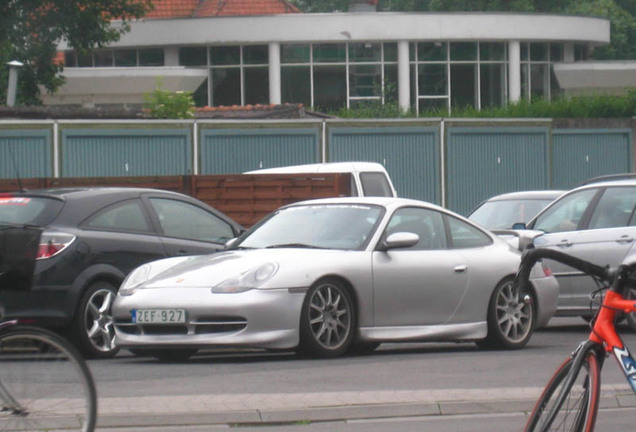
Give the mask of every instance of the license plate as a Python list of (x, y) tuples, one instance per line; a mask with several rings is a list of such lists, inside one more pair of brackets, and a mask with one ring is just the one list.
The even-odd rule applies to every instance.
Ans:
[(133, 323), (169, 324), (178, 323), (186, 323), (186, 314), (184, 309), (138, 309), (136, 310), (132, 310), (132, 319)]

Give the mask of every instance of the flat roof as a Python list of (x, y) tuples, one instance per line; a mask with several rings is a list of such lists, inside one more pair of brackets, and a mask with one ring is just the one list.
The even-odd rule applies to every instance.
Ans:
[(206, 18), (144, 19), (130, 23), (131, 31), (123, 34), (119, 42), (112, 43), (112, 47), (144, 47), (219, 44), (264, 44), (269, 42), (300, 43), (375, 41), (461, 41), (506, 41), (510, 40), (576, 42), (594, 44), (608, 44), (610, 40), (610, 22), (606, 18), (553, 14), (515, 13), (470, 13), (466, 12), (446, 13), (392, 12), (352, 12), (343, 13), (286, 14), (251, 16), (230, 16)]

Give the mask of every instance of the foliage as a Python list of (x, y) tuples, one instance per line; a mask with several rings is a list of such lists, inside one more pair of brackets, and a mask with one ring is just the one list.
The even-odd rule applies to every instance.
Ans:
[(416, 116), (414, 112), (410, 111), (404, 112), (396, 101), (383, 104), (379, 101), (370, 101), (368, 102), (359, 104), (354, 108), (343, 108), (338, 110), (327, 112), (331, 115), (342, 118), (366, 118), (370, 119), (377, 118), (407, 118)]
[[(129, 22), (144, 15), (151, 7), (151, 0), (0, 0), (0, 70), (0, 101), (6, 101), (8, 76), (7, 61), (18, 60), (24, 64), (19, 73), (17, 104), (32, 105), (40, 103), (38, 85), (43, 85), (49, 93), (54, 91), (64, 82), (60, 75), (62, 66), (54, 61), (57, 53), (57, 43), (62, 41), (72, 48), (84, 53), (90, 52), (94, 47), (101, 47), (119, 39), (121, 35), (130, 29)], [(115, 23), (111, 24), (111, 19), (119, 19)]]
[[(624, 96), (601, 95), (572, 97), (568, 98), (564, 97), (551, 101), (541, 99), (531, 102), (525, 99), (513, 104), (497, 108), (485, 109), (478, 111), (473, 108), (467, 108), (459, 110), (453, 110), (452, 117), (475, 117), (504, 118), (508, 117), (515, 118), (630, 118), (636, 115), (636, 91), (630, 90)], [(436, 113), (420, 113), (420, 117), (425, 116), (437, 117), (441, 116), (448, 117), (448, 113), (434, 112)]]
[[(529, 101), (525, 99), (502, 107), (483, 109), (479, 111), (471, 107), (454, 109), (450, 115), (446, 109), (438, 109), (419, 113), (419, 118), (426, 118), (450, 117), (459, 118), (578, 118), (630, 118), (636, 116), (636, 90), (630, 90), (624, 96), (601, 95), (572, 97), (568, 98), (564, 97), (551, 101), (543, 99)], [(403, 112), (397, 103), (392, 102), (383, 106), (378, 102), (372, 102), (349, 109), (342, 109), (328, 113), (341, 118), (411, 118), (416, 116), (413, 111)]]
[(151, 93), (144, 94), (144, 98), (146, 102), (145, 106), (148, 111), (148, 115), (152, 118), (159, 119), (185, 119), (194, 117), (195, 106), (192, 93), (179, 91), (173, 92), (161, 88), (161, 81), (158, 80), (156, 89)]
[(627, 9), (620, 6), (621, 1), (615, 0), (594, 0), (590, 1), (574, 2), (572, 5), (565, 9), (565, 12), (573, 14), (597, 16), (609, 19), (610, 21), (611, 42), (609, 46), (598, 47), (594, 51), (594, 58), (601, 60), (630, 59), (636, 59), (636, 15), (632, 14), (636, 12), (636, 8), (633, 4)]

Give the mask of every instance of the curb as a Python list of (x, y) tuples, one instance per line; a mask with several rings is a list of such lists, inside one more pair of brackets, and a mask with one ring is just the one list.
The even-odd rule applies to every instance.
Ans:
[[(445, 393), (456, 394), (458, 390), (449, 391), (393, 392), (373, 392), (345, 393), (350, 401), (329, 405), (323, 401), (333, 400), (334, 393), (280, 395), (262, 395), (182, 396), (155, 398), (110, 398), (120, 399), (116, 405), (109, 399), (101, 400), (97, 426), (103, 428), (202, 425), (228, 425), (237, 426), (291, 424), (298, 423), (406, 417), (445, 416), (494, 413), (530, 413), (542, 389), (495, 389), (467, 391), (463, 400), (448, 397), (435, 400), (403, 400), (406, 395), (418, 396), (430, 395), (426, 399)], [(636, 395), (626, 386), (602, 389), (599, 409), (636, 408)], [(518, 398), (496, 399), (492, 397), (498, 391), (509, 395), (525, 393), (526, 397)], [(380, 400), (391, 394), (396, 402), (364, 402), (372, 394)], [(241, 408), (253, 403), (257, 400), (274, 400), (270, 405), (262, 403), (260, 407)], [(218, 398), (229, 399), (229, 405), (236, 405), (237, 409), (225, 408), (218, 405)], [(128, 402), (129, 412), (116, 412), (113, 406)], [(167, 405), (160, 404), (140, 406), (139, 402), (148, 402), (160, 399)], [(303, 399), (310, 398), (316, 402), (312, 405), (303, 404)], [(528, 397), (531, 392), (535, 397)], [(289, 402), (295, 400), (295, 404)]]

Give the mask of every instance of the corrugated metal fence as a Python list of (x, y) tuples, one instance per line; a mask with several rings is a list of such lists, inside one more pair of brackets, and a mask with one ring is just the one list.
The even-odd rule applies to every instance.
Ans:
[(434, 202), (465, 215), (481, 201), (493, 195), (517, 190), (540, 189), (567, 189), (588, 178), (599, 175), (633, 171), (634, 118), (587, 127), (585, 121), (562, 125), (549, 119), (533, 120), (420, 119), (398, 120), (331, 120), (226, 121), (63, 121), (0, 121), (0, 178), (14, 178), (18, 172), (22, 178), (45, 177), (157, 176), (201, 174), (233, 174), (261, 168), (328, 161), (374, 161), (382, 163), (390, 173), (399, 195)]

